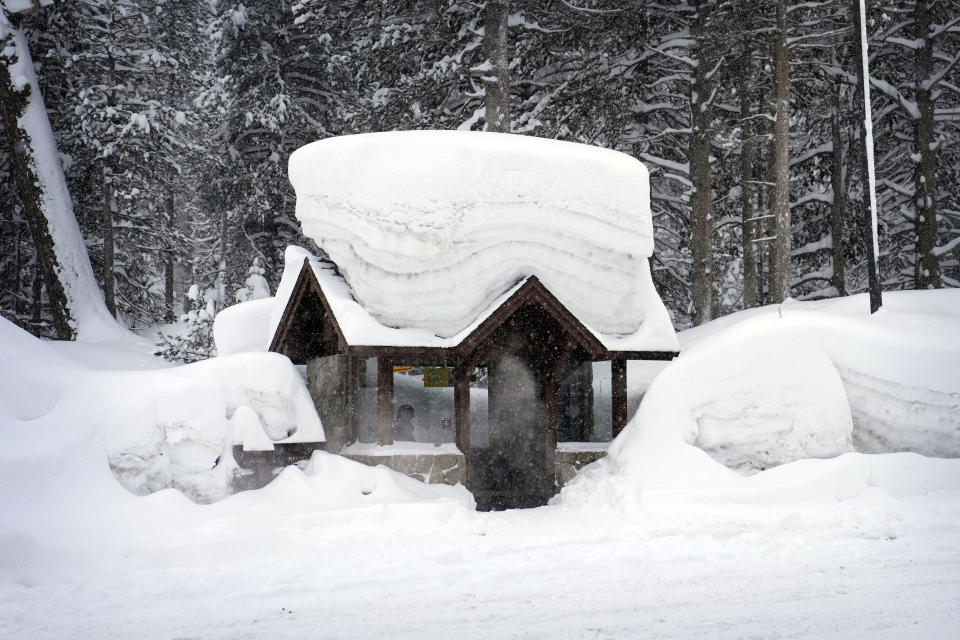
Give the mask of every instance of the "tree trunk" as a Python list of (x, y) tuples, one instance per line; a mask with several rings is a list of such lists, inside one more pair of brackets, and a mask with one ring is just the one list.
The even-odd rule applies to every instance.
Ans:
[[(765, 126), (766, 119), (759, 121), (754, 131), (758, 139), (755, 147), (754, 172), (759, 179), (755, 186), (756, 198), (756, 219), (754, 229), (756, 235), (755, 252), (757, 259), (757, 275), (758, 305), (769, 304), (770, 262), (769, 238), (770, 234), (769, 214), (772, 200), (771, 191), (768, 185), (772, 183), (772, 170), (769, 159), (772, 146), (763, 143), (764, 137), (761, 127)], [(765, 112), (767, 108), (766, 97), (761, 89), (758, 99), (758, 111)]]
[(509, 0), (488, 0), (485, 17), (484, 50), (490, 68), (484, 72), (486, 130), (497, 132), (510, 132), (510, 110), (509, 61), (508, 31)]
[[(21, 274), (23, 267), (23, 253), (22, 249), (20, 225), (14, 222), (14, 232), (15, 252), (14, 271), (12, 281), (12, 290), (14, 294), (14, 316), (19, 318), (21, 311)], [(11, 209), (11, 222), (13, 220)]]
[(26, 38), (22, 30), (14, 26), (4, 9), (0, 9), (0, 113), (12, 153), (12, 165), (23, 205), (24, 216), (29, 225), (35, 246), (38, 264), (47, 290), (55, 334), (60, 339), (74, 339), (79, 326), (94, 322), (102, 325), (111, 322), (100, 295), (81, 232), (77, 223), (50, 124), (38, 85)]
[(103, 202), (102, 223), (103, 245), (102, 283), (106, 307), (111, 314), (116, 317), (114, 266), (115, 262), (115, 249), (113, 223), (114, 202), (109, 170), (105, 159), (102, 168), (102, 188)]
[(228, 225), (228, 213), (226, 209), (221, 209), (220, 229), (219, 268), (217, 282), (217, 309), (218, 311), (226, 306), (227, 249), (228, 249), (227, 233)]
[(915, 94), (920, 117), (915, 124), (915, 164), (914, 168), (916, 252), (915, 289), (942, 288), (939, 258), (934, 252), (937, 246), (937, 167), (934, 131), (934, 102), (927, 81), (933, 73), (933, 42), (929, 35), (931, 20), (927, 0), (917, 0), (914, 17), (916, 40), (924, 44), (915, 51)]
[(789, 55), (787, 43), (787, 24), (785, 10), (785, 0), (778, 0), (776, 10), (775, 78), (776, 100), (776, 116), (774, 134), (774, 189), (773, 204), (774, 228), (772, 277), (770, 292), (772, 302), (781, 302), (790, 296), (791, 263), (792, 241), (790, 207), (789, 138), (790, 84), (789, 71)]
[(706, 21), (706, 9), (698, 2), (692, 25), (692, 35), (698, 49), (698, 54), (690, 103), (691, 113), (691, 128), (689, 158), (692, 189), (691, 216), (691, 243), (692, 263), (691, 267), (693, 318), (694, 325), (700, 325), (712, 319), (712, 285), (713, 267), (711, 210), (712, 196), (712, 174), (710, 162), (711, 144), (711, 122), (712, 114), (710, 109), (712, 85), (709, 75), (711, 66), (705, 43), (704, 25)]
[(754, 167), (755, 145), (753, 137), (753, 129), (749, 119), (751, 115), (752, 53), (749, 48), (745, 48), (741, 59), (740, 88), (740, 110), (743, 141), (741, 151), (741, 195), (743, 262), (743, 305), (745, 309), (759, 305), (758, 272), (756, 238), (756, 223), (753, 205), (754, 191)]
[(34, 278), (32, 284), (32, 321), (35, 325), (39, 325), (42, 320), (42, 303), (43, 281), (43, 275), (39, 262), (35, 265)]
[(833, 270), (831, 282), (836, 290), (836, 295), (841, 296), (846, 295), (845, 281), (845, 265), (844, 222), (847, 199), (846, 170), (843, 138), (841, 124), (841, 96), (842, 84), (838, 81), (836, 86), (834, 110), (831, 120), (831, 130), (833, 147), (832, 158), (831, 184), (833, 195), (831, 210), (831, 249)]
[(168, 322), (172, 322), (175, 318), (174, 306), (175, 302), (174, 259), (173, 239), (176, 235), (174, 196), (168, 185), (168, 192), (165, 199), (168, 246), (164, 255), (164, 287), (165, 317)]

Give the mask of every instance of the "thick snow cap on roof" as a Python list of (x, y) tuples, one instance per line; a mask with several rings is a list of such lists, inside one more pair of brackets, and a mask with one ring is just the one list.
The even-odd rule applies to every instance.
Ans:
[(517, 135), (451, 131), (409, 131), (346, 136), (310, 143), (291, 154), (289, 174), (297, 195), (296, 213), (305, 232), (328, 254), (348, 282), (357, 301), (383, 325), (425, 329), (442, 338), (456, 335), (523, 277), (534, 275), (583, 322), (602, 335), (635, 335), (646, 321), (658, 324), (673, 338), (668, 316), (652, 284), (647, 261), (653, 247), (647, 170), (639, 161), (619, 152), (584, 145)]

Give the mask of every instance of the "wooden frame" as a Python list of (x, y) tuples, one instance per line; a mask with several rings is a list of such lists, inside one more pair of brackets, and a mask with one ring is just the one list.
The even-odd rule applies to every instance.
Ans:
[[(268, 348), (268, 351), (282, 353), (288, 356), (289, 348), (288, 341), (289, 335), (298, 311), (307, 292), (312, 292), (318, 296), (324, 311), (324, 324), (329, 323), (337, 337), (337, 353), (348, 353), (348, 345), (344, 334), (334, 313), (309, 263), (309, 259), (305, 258), (293, 290), (284, 309), (280, 322)], [(295, 361), (303, 359), (290, 357)]]
[(616, 438), (626, 425), (628, 420), (627, 409), (627, 363), (625, 358), (613, 358), (611, 362), (611, 398), (612, 420), (612, 438)]
[[(377, 440), (380, 445), (393, 444), (392, 400), (393, 396), (393, 363), (455, 367), (454, 406), (457, 446), (464, 454), (470, 450), (470, 378), (479, 361), (491, 355), (488, 343), (496, 333), (512, 316), (526, 305), (535, 306), (556, 323), (564, 337), (561, 351), (565, 355), (574, 350), (591, 361), (610, 360), (612, 369), (612, 436), (616, 437), (627, 424), (627, 360), (671, 360), (679, 354), (672, 351), (618, 351), (607, 349), (597, 336), (582, 323), (534, 276), (527, 277), (523, 284), (459, 343), (452, 347), (349, 344), (309, 261), (305, 259), (268, 350), (283, 353), (301, 363), (319, 354), (305, 353), (303, 346), (290, 343), (296, 319), (308, 293), (317, 295), (323, 310), (321, 331), (331, 345), (335, 335), (336, 353), (347, 355), (354, 359), (374, 357), (378, 360)], [(564, 358), (560, 356), (555, 362), (543, 363), (549, 367), (545, 379), (546, 436), (550, 460), (556, 445), (556, 392), (558, 369)]]
[(377, 401), (377, 420), (376, 431), (378, 444), (382, 446), (393, 444), (394, 440), (393, 415), (393, 363), (389, 358), (381, 357), (377, 359), (378, 376)]

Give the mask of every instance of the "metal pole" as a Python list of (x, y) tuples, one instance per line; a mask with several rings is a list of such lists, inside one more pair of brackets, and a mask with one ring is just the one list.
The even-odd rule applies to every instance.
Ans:
[(878, 267), (878, 231), (872, 127), (872, 116), (870, 104), (870, 92), (865, 0), (855, 0), (857, 20), (857, 49), (860, 55), (857, 66), (859, 81), (858, 93), (860, 98), (862, 146), (861, 179), (864, 191), (864, 208), (867, 225), (871, 231), (867, 244), (868, 277), (871, 313), (875, 313), (882, 306), (882, 297)]

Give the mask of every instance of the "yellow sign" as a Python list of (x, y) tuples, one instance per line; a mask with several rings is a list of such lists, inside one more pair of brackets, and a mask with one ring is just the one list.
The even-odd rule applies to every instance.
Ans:
[(449, 368), (443, 367), (424, 368), (424, 387), (448, 387), (452, 386), (450, 372)]
[(413, 370), (413, 366), (399, 365), (393, 365), (393, 372), (398, 373), (408, 373)]

